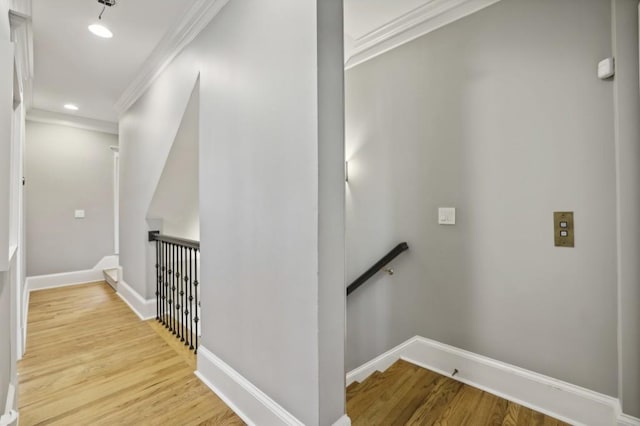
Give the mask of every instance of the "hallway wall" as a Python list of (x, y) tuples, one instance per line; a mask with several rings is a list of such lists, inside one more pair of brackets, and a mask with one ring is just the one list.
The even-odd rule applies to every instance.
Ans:
[(145, 215), (198, 74), (200, 78), (200, 229), (201, 239), (202, 345), (308, 426), (332, 424), (344, 414), (344, 163), (342, 89), (342, 3), (338, 0), (301, 1), (297, 0), (241, 0), (230, 2), (121, 118), (121, 261), (125, 281), (146, 298), (153, 298), (154, 280)]
[[(64, 126), (27, 121), (26, 130), (25, 174), (27, 183), (25, 189), (27, 244), (27, 275), (32, 276), (90, 269), (105, 256), (113, 255), (114, 244), (113, 189), (113, 152), (108, 148), (119, 143), (116, 135)], [(75, 209), (84, 209), (86, 216), (83, 220), (74, 218)]]
[[(614, 152), (613, 83), (596, 77), (597, 62), (611, 55), (611, 3), (603, 0), (505, 0), (349, 70), (346, 77), (347, 153), (350, 174), (347, 192), (347, 252), (349, 281), (356, 277), (396, 244), (406, 240), (411, 248), (393, 263), (395, 276), (380, 275), (349, 297), (348, 304), (347, 369), (352, 369), (417, 334), (616, 397), (618, 393), (616, 257), (616, 173)], [(576, 231), (575, 248), (554, 248), (553, 211), (575, 211)], [(438, 225), (437, 207), (457, 207), (456, 226)]]

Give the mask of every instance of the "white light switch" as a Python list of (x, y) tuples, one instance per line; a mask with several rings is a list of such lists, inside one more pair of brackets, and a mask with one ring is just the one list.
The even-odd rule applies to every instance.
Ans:
[(444, 225), (455, 225), (456, 221), (455, 220), (455, 208), (439, 208), (438, 211), (438, 223)]
[(75, 217), (76, 219), (85, 218), (85, 210), (75, 210)]

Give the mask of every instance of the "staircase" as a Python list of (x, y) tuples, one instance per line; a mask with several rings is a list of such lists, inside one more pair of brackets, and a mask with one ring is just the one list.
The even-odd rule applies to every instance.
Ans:
[(354, 382), (347, 387), (347, 412), (354, 425), (450, 425), (454, 426), (465, 425), (565, 425), (565, 423), (473, 387), (399, 359), (384, 372), (377, 371), (362, 382)]

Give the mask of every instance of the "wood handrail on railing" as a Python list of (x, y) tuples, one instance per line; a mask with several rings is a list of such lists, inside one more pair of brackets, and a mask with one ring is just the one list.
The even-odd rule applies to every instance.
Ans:
[(363, 284), (374, 275), (381, 270), (390, 262), (400, 254), (410, 248), (405, 241), (399, 244), (388, 253), (349, 285), (346, 290), (347, 296), (349, 295)]

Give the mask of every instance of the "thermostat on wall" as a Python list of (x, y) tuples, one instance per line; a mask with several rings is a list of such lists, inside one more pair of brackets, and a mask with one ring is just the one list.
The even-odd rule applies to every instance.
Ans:
[(610, 57), (603, 60), (598, 63), (598, 78), (603, 79), (603, 80), (612, 77), (615, 73), (614, 58)]

